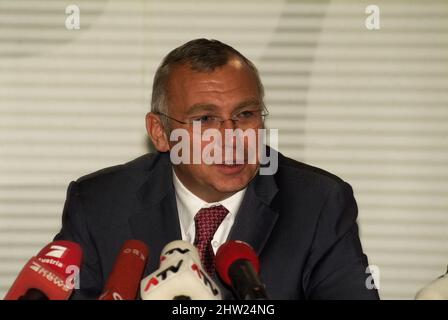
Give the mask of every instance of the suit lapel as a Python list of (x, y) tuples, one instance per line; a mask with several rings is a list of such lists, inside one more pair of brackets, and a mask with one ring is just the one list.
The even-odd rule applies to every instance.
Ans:
[(251, 245), (259, 256), (265, 244), (269, 237), (278, 217), (278, 213), (276, 209), (271, 207), (271, 203), (277, 192), (278, 188), (272, 175), (266, 176), (258, 175), (249, 185), (239, 210), (236, 217), (234, 225), (229, 235), (228, 240), (239, 240), (244, 241)]
[(174, 189), (172, 182), (172, 169), (166, 154), (161, 154), (159, 159), (156, 159), (155, 166), (152, 171), (147, 180), (140, 188), (137, 195), (141, 202), (140, 211), (130, 217), (129, 222), (134, 237), (146, 243), (150, 249), (149, 258), (145, 274), (152, 272), (159, 267), (159, 259), (161, 251), (165, 245), (172, 241), (182, 239), (176, 204)]

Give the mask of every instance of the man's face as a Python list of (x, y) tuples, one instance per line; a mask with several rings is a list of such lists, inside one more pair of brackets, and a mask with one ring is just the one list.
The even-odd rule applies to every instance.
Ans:
[[(187, 122), (202, 116), (217, 116), (223, 119), (227, 119), (245, 110), (262, 110), (262, 99), (259, 94), (256, 79), (247, 65), (238, 58), (231, 58), (225, 66), (217, 68), (212, 72), (199, 72), (191, 69), (189, 65), (181, 65), (172, 70), (168, 84), (169, 116), (175, 119)], [(237, 165), (213, 164), (206, 164), (202, 162), (198, 164), (182, 164), (174, 166), (175, 172), (184, 185), (197, 196), (208, 202), (218, 201), (226, 198), (245, 187), (256, 174), (258, 169), (258, 164), (250, 163), (246, 159), (245, 163)], [(193, 127), (170, 120), (170, 130), (181, 128), (188, 130), (191, 146), (195, 143), (199, 143), (201, 151), (209, 142), (203, 142), (196, 134), (196, 139), (193, 139)], [(234, 125), (231, 121), (224, 121), (219, 130), (224, 138), (224, 129), (235, 129), (239, 124)], [(264, 125), (261, 120), (253, 124), (250, 129), (256, 129), (258, 138), (258, 129)], [(170, 148), (178, 142), (169, 142)], [(247, 138), (244, 146), (247, 150)], [(243, 130), (250, 128), (244, 127)]]

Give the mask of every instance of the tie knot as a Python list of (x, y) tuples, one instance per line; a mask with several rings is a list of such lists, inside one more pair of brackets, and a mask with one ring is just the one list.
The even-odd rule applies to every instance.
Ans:
[(196, 230), (196, 239), (206, 239), (210, 242), (213, 238), (213, 236), (224, 219), (228, 213), (228, 210), (222, 205), (212, 207), (200, 209), (194, 218), (195, 222)]

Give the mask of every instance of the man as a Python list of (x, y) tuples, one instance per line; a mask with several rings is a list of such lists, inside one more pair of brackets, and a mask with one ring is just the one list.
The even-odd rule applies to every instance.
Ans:
[[(271, 299), (378, 299), (377, 290), (368, 288), (367, 258), (363, 253), (356, 224), (357, 206), (350, 186), (332, 174), (290, 159), (272, 149), (267, 150), (278, 157), (277, 170), (272, 174), (260, 174), (260, 158), (249, 162), (249, 141), (243, 137), (243, 151), (221, 161), (212, 163), (184, 161), (173, 163), (177, 156), (191, 161), (195, 150), (204, 151), (212, 140), (194, 140), (207, 129), (213, 129), (225, 135), (225, 131), (237, 129), (258, 132), (264, 128), (263, 88), (256, 68), (252, 63), (232, 47), (215, 40), (198, 39), (189, 42), (167, 54), (155, 75), (152, 96), (152, 109), (146, 118), (147, 133), (158, 152), (141, 157), (126, 164), (99, 171), (70, 184), (63, 216), (63, 226), (56, 238), (77, 241), (84, 249), (84, 260), (80, 277), (80, 289), (75, 292), (73, 298), (97, 297), (104, 286), (121, 245), (128, 239), (140, 239), (148, 245), (151, 252), (145, 275), (157, 269), (161, 250), (165, 244), (178, 239), (189, 241), (198, 247), (204, 266), (222, 287), (226, 299), (233, 299), (232, 294), (214, 273), (213, 258), (219, 245), (230, 239), (245, 241), (253, 247), (260, 259), (261, 278)], [(190, 144), (176, 155), (172, 152), (179, 141), (172, 138), (177, 129), (187, 133)], [(228, 145), (214, 141), (218, 147), (210, 154), (224, 153)], [(197, 124), (201, 125), (200, 132), (194, 130)], [(213, 231), (207, 230), (214, 223)]]

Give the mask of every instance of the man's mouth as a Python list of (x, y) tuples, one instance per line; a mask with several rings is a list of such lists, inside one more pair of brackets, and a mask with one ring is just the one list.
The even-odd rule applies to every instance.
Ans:
[(235, 160), (226, 161), (222, 163), (221, 163), (218, 165), (233, 166), (242, 165), (247, 163), (248, 162), (243, 159), (244, 160), (239, 160), (233, 159)]
[(224, 163), (222, 164), (215, 164), (215, 167), (220, 171), (223, 173), (228, 174), (234, 174), (238, 173), (244, 168), (245, 164), (231, 163)]

